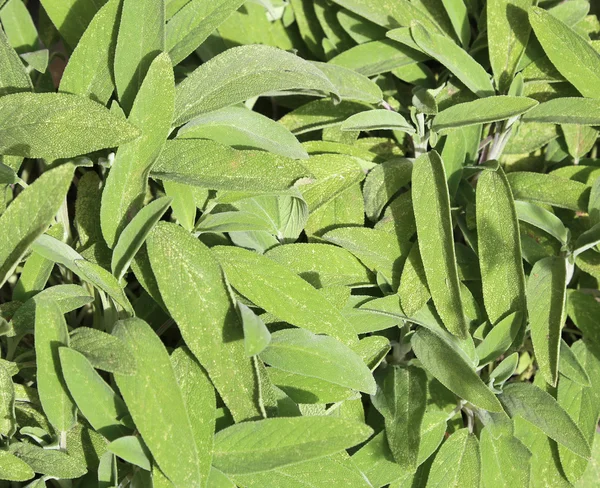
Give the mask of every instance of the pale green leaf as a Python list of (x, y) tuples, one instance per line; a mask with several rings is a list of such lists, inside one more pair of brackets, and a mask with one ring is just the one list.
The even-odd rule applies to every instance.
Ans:
[(134, 315), (133, 309), (125, 292), (114, 276), (109, 272), (97, 264), (83, 260), (76, 260), (74, 265), (79, 269), (79, 273), (84, 280), (88, 281), (98, 288), (106, 293), (111, 297), (130, 315)]
[(11, 438), (16, 431), (17, 427), (15, 416), (15, 390), (9, 370), (0, 362), (0, 434), (5, 437)]
[(18, 442), (9, 445), (9, 452), (25, 462), (34, 472), (58, 479), (74, 479), (83, 476), (87, 471), (85, 464), (81, 462), (74, 457), (55, 449), (44, 449), (36, 445), (24, 442)]
[(523, 326), (523, 312), (514, 312), (500, 320), (485, 337), (483, 341), (477, 346), (477, 354), (480, 359), (480, 365), (484, 365), (496, 360), (508, 350), (518, 336)]
[[(198, 454), (191, 425), (177, 381), (166, 349), (156, 334), (146, 323), (139, 319), (130, 319), (117, 322), (113, 333), (129, 345), (138, 367), (136, 374), (132, 376), (115, 374), (115, 379), (135, 424), (149, 450), (163, 472), (175, 485), (198, 486), (201, 478), (199, 468)], [(163, 425), (169, 425), (168, 433), (163, 430)]]
[(467, 6), (463, 0), (441, 0), (452, 24), (454, 31), (460, 40), (463, 46), (467, 47), (471, 38), (471, 28), (469, 22)]
[(332, 63), (327, 63), (313, 62), (329, 79), (334, 85), (339, 93), (340, 98), (344, 100), (353, 100), (376, 104), (382, 101), (383, 95), (379, 86), (364, 75), (354, 70)]
[(591, 386), (590, 378), (583, 365), (573, 351), (564, 340), (561, 340), (560, 347), (560, 351), (559, 372), (573, 382), (581, 386), (586, 387)]
[(9, 43), (4, 31), (0, 30), (0, 95), (4, 95), (24, 91), (32, 91), (32, 86), (31, 80), (26, 71), (18, 55)]
[(244, 336), (244, 343), (246, 355), (249, 357), (257, 355), (264, 351), (271, 341), (271, 335), (269, 331), (261, 318), (254, 313), (251, 309), (242, 303), (238, 302), (238, 309), (243, 326)]
[(34, 473), (29, 465), (14, 455), (7, 451), (1, 449), (0, 454), (0, 479), (10, 481), (26, 481), (34, 477)]
[(528, 123), (533, 122), (549, 124), (576, 124), (585, 126), (600, 125), (600, 116), (598, 115), (600, 108), (600, 100), (589, 98), (559, 97), (542, 103), (527, 113), (523, 117), (523, 121)]
[(38, 34), (34, 23), (25, 3), (21, 0), (9, 0), (4, 7), (0, 8), (0, 20), (5, 33), (15, 51), (21, 54), (35, 50), (38, 38)]
[(354, 130), (361, 131), (384, 130), (392, 130), (414, 134), (416, 130), (406, 120), (403, 116), (398, 113), (383, 109), (378, 109), (369, 111), (361, 112), (350, 117), (341, 125), (341, 130), (346, 131), (350, 131)]
[(151, 471), (151, 457), (146, 448), (138, 437), (134, 436), (123, 436), (113, 441), (107, 446), (107, 450), (126, 462), (142, 468), (147, 471)]
[(549, 211), (537, 205), (528, 202), (520, 201), (514, 202), (519, 220), (531, 224), (548, 233), (558, 239), (562, 246), (566, 246), (569, 242), (570, 238), (570, 232), (558, 217)]
[(88, 25), (98, 11), (106, 1), (100, 0), (88, 0), (84, 2), (77, 0), (41, 0), (41, 3), (46, 13), (58, 30), (65, 41), (73, 48), (77, 45)]
[(464, 488), (476, 488), (480, 487), (481, 471), (481, 459), (479, 443), (477, 437), (466, 429), (460, 429), (453, 433), (443, 445), (436, 455), (429, 474), (427, 485), (433, 488), (459, 487)]
[(135, 361), (131, 354), (130, 349), (120, 340), (112, 335), (106, 333), (99, 330), (86, 327), (77, 327), (70, 335), (70, 342), (69, 347), (82, 354), (96, 368), (104, 371), (126, 375), (131, 375), (135, 374), (137, 369)]

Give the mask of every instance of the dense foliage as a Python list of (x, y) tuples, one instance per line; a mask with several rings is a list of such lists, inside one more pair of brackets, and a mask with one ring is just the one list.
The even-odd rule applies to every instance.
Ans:
[(600, 22), (589, 0), (51, 0), (0, 0), (0, 487), (243, 488), (593, 487), (600, 484), (600, 446), (596, 432), (600, 411), (600, 167), (597, 142), (600, 123)]

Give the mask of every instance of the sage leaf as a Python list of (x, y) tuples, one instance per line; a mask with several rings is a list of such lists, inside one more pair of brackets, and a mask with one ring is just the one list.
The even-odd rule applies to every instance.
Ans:
[(6, 367), (0, 363), (0, 434), (6, 437), (12, 437), (16, 431), (17, 427), (15, 416), (15, 389), (11, 377), (11, 375)]
[(74, 49), (86, 28), (98, 10), (105, 3), (100, 0), (90, 0), (89, 2), (83, 3), (73, 0), (58, 1), (54, 0), (42, 0), (41, 3), (48, 16), (65, 41)]
[[(151, 176), (156, 179), (168, 180), (210, 189), (239, 191), (259, 193), (282, 192), (290, 188), (297, 180), (312, 175), (309, 171), (299, 163), (284, 157), (259, 151), (239, 151), (213, 141), (197, 139), (181, 139), (167, 142), (162, 153), (152, 168)], [(224, 176), (223, 168), (234, 166), (236, 171)]]
[(229, 247), (217, 247), (212, 250), (232, 286), (258, 306), (282, 320), (316, 333), (325, 333), (347, 344), (354, 344), (357, 340), (353, 329), (339, 311), (335, 310), (329, 302), (310, 285), (283, 266), (265, 257), (244, 249)]
[(382, 101), (383, 95), (380, 87), (368, 78), (355, 70), (351, 69), (331, 63), (313, 62), (329, 79), (335, 86), (342, 100), (353, 100), (376, 104)]
[(165, 51), (165, 0), (152, 0), (148, 1), (132, 0), (123, 0), (119, 29), (114, 57), (114, 70), (115, 84), (121, 105), (126, 113), (130, 111), (138, 92), (145, 78), (154, 59), (160, 52)]
[(410, 134), (414, 134), (415, 130), (406, 120), (403, 116), (396, 112), (392, 112), (387, 110), (381, 109), (361, 112), (350, 117), (342, 124), (341, 129), (346, 131), (355, 130), (361, 131), (382, 130), (396, 130)]
[(432, 127), (435, 130), (439, 131), (445, 129), (470, 126), (489, 123), (504, 120), (524, 114), (538, 105), (537, 101), (527, 97), (503, 96), (489, 96), (489, 97), (479, 100), (457, 104), (443, 110), (434, 117)]
[(448, 188), (443, 162), (438, 154), (434, 151), (420, 157), (415, 161), (412, 176), (412, 197), (419, 242), (428, 244), (419, 247), (428, 286), (439, 314), (445, 326), (452, 334), (462, 337), (468, 332), (462, 304), (452, 229)]
[(155, 58), (150, 66), (134, 102), (128, 120), (142, 130), (142, 136), (135, 141), (120, 147), (110, 171), (102, 196), (101, 215), (102, 233), (109, 247), (113, 248), (117, 243), (119, 236), (127, 224), (140, 209), (146, 191), (148, 174), (162, 150), (168, 135), (173, 114), (174, 92), (175, 88), (171, 63), (167, 55), (163, 54)]
[(565, 341), (561, 340), (560, 346), (559, 365), (559, 372), (573, 382), (581, 386), (586, 387), (591, 386), (590, 378), (584, 367), (580, 362), (577, 357)]
[(513, 312), (498, 322), (485, 337), (483, 341), (477, 346), (477, 354), (480, 359), (480, 365), (485, 365), (497, 359), (507, 351), (516, 339), (523, 326), (523, 312)]
[(151, 457), (146, 448), (138, 437), (134, 436), (124, 436), (113, 441), (107, 446), (107, 450), (123, 460), (147, 471), (150, 471), (152, 467), (151, 462)]
[(128, 412), (124, 403), (94, 369), (92, 365), (84, 356), (73, 349), (62, 346), (59, 350), (60, 362), (63, 376), (70, 393), (78, 408), (95, 430), (111, 441), (127, 434), (128, 430), (123, 424), (121, 420)]
[(561, 220), (552, 213), (538, 205), (522, 201), (514, 202), (519, 220), (529, 223), (548, 233), (558, 239), (562, 246), (566, 246), (570, 240), (570, 231), (564, 225)]
[(538, 7), (532, 7), (529, 12), (529, 19), (537, 38), (552, 63), (565, 78), (577, 88), (583, 96), (594, 98), (600, 98), (600, 76), (598, 75), (600, 67), (600, 54), (594, 50), (592, 46), (576, 32), (550, 13)]
[[(116, 323), (114, 334), (130, 347), (138, 368), (135, 376), (115, 374), (115, 379), (136, 427), (140, 432), (145, 443), (163, 472), (175, 485), (190, 486), (198, 486), (201, 480), (197, 450), (191, 425), (177, 381), (166, 349), (154, 331), (141, 319), (128, 319)], [(170, 435), (165, 436), (162, 427), (164, 421), (168, 422)]]
[(242, 474), (266, 471), (293, 464), (330, 455), (355, 445), (367, 439), (373, 433), (371, 428), (356, 421), (328, 416), (313, 416), (307, 417), (274, 418), (237, 424), (218, 432), (215, 436), (213, 466), (227, 474)]
[(254, 369), (250, 359), (246, 358), (242, 339), (242, 327), (237, 318), (223, 281), (222, 271), (206, 246), (193, 237), (182, 228), (172, 224), (159, 223), (153, 230), (147, 241), (148, 255), (162, 298), (177, 324), (188, 347), (205, 369), (220, 395), (236, 420), (250, 419), (261, 415), (255, 400), (257, 389)]
[(243, 326), (244, 336), (244, 343), (246, 356), (251, 357), (260, 354), (268, 346), (271, 341), (271, 334), (261, 318), (256, 315), (251, 309), (242, 303), (238, 302), (238, 309)]
[(273, 333), (269, 344), (260, 356), (263, 361), (273, 367), (289, 372), (316, 378), (333, 383), (340, 386), (374, 394), (376, 390), (375, 382), (371, 373), (360, 357), (348, 347), (331, 337), (314, 334), (304, 329), (285, 329)]
[(175, 126), (181, 125), (201, 114), (229, 106), (256, 96), (277, 91), (317, 90), (324, 95), (331, 93), (336, 94), (336, 88), (318, 68), (292, 54), (267, 46), (254, 45), (230, 49), (201, 66), (177, 86), (175, 101)]
[(509, 314), (516, 312), (525, 313), (526, 308), (525, 281), (522, 261), (520, 235), (515, 204), (509, 183), (502, 169), (496, 171), (484, 170), (478, 181), (476, 193), (476, 213), (478, 233), (478, 251), (485, 308), (491, 323), (495, 325)]
[(48, 419), (54, 428), (61, 432), (65, 432), (71, 429), (76, 423), (76, 409), (71, 399), (62, 373), (59, 354), (60, 346), (68, 346), (69, 340), (67, 325), (59, 307), (52, 300), (44, 300), (36, 304), (35, 331), (35, 343), (36, 359), (39, 370), (37, 384), (41, 404)]
[(31, 80), (26, 71), (18, 55), (14, 50), (7, 39), (6, 34), (2, 31), (0, 35), (0, 96), (18, 92), (25, 92), (33, 90)]
[(18, 442), (9, 445), (9, 452), (26, 463), (33, 471), (51, 477), (61, 479), (75, 479), (84, 475), (87, 470), (85, 464), (66, 453), (53, 449), (45, 449), (36, 445), (25, 442)]
[(600, 107), (600, 100), (589, 98), (578, 98), (564, 97), (544, 102), (534, 108), (523, 116), (523, 121), (529, 123), (573, 124), (586, 126), (597, 125), (600, 123), (600, 118), (597, 113)]
[(582, 457), (589, 458), (591, 454), (589, 444), (577, 426), (565, 411), (552, 396), (531, 383), (513, 383), (505, 386), (503, 392), (499, 398), (510, 417), (520, 416), (540, 429), (550, 438)]
[(434, 333), (425, 328), (420, 328), (412, 338), (411, 343), (417, 357), (428, 371), (445, 386), (459, 396), (479, 407), (492, 412), (501, 412), (502, 408), (497, 398), (487, 387), (471, 366), (450, 346), (442, 339)]
[(480, 486), (481, 472), (481, 459), (479, 443), (476, 436), (465, 429), (460, 429), (453, 433), (443, 445), (436, 455), (432, 465), (428, 480), (428, 486), (436, 487), (449, 486), (461, 486), (474, 488)]
[(17, 482), (22, 481), (26, 481), (34, 477), (34, 472), (29, 465), (14, 455), (7, 451), (2, 450), (0, 453), (0, 479), (4, 480)]
[(64, 164), (43, 174), (31, 185), (26, 188), (0, 217), (0, 226), (4, 229), (11, 229), (11, 232), (7, 233), (0, 244), (0, 285), (3, 285), (10, 276), (33, 242), (46, 231), (60, 207), (71, 183), (74, 167), (69, 164)]

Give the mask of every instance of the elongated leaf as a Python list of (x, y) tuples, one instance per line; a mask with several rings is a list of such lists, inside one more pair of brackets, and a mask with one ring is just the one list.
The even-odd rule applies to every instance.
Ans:
[(85, 464), (74, 457), (55, 449), (45, 449), (36, 445), (24, 442), (19, 442), (9, 445), (9, 452), (25, 462), (34, 472), (38, 473), (59, 479), (74, 479), (83, 476), (87, 471)]
[[(139, 319), (130, 319), (116, 323), (114, 334), (129, 345), (138, 366), (137, 373), (132, 376), (115, 374), (115, 379), (135, 424), (153, 457), (167, 477), (176, 485), (192, 486), (200, 484), (199, 462), (191, 424), (185, 408), (184, 401), (166, 350), (158, 337), (146, 323)], [(163, 429), (164, 424), (169, 425), (169, 435), (165, 436)]]
[(244, 343), (246, 356), (250, 357), (260, 354), (269, 344), (271, 340), (271, 334), (261, 318), (256, 315), (250, 308), (243, 304), (238, 302), (238, 308), (242, 322), (244, 333)]
[(4, 32), (0, 31), (0, 96), (23, 91), (30, 91), (32, 88), (31, 80), (26, 71), (18, 55), (11, 46)]
[(165, 7), (164, 0), (123, 0), (121, 17), (114, 59), (114, 66), (115, 82), (119, 99), (124, 110), (128, 113), (154, 59), (161, 51), (165, 51)]
[(60, 91), (89, 97), (102, 104), (106, 104), (114, 91), (113, 72), (114, 53), (117, 39), (120, 0), (109, 0), (96, 15), (85, 32), (70, 58), (61, 79), (60, 86)]
[(532, 455), (522, 442), (513, 435), (513, 424), (507, 423), (491, 423), (485, 426), (481, 433), (480, 442), (482, 475), (481, 479), (483, 488), (492, 488), (496, 486), (529, 486), (530, 476), (530, 470), (529, 463)]
[(600, 54), (584, 39), (577, 33), (550, 13), (538, 7), (532, 7), (529, 12), (529, 19), (538, 40), (552, 63), (565, 78), (577, 88), (584, 97), (600, 98)]
[(347, 250), (339, 247), (321, 244), (304, 244), (296, 243), (276, 247), (266, 253), (267, 257), (283, 265), (307, 281), (316, 288), (339, 285), (355, 286), (371, 283), (370, 274), (366, 268)]
[(353, 446), (367, 439), (373, 433), (371, 428), (355, 421), (327, 416), (311, 416), (313, 417), (275, 418), (237, 424), (217, 433), (215, 439), (213, 465), (224, 473), (241, 474), (265, 471), (329, 455)]
[(286, 329), (272, 333), (271, 342), (261, 354), (261, 359), (273, 367), (298, 374), (321, 379), (343, 387), (351, 388), (371, 394), (375, 393), (376, 385), (371, 373), (360, 357), (353, 350), (331, 337), (322, 335), (317, 335), (303, 329)]
[(41, 3), (45, 11), (62, 36), (69, 45), (74, 48), (83, 34), (86, 28), (98, 10), (105, 2), (102, 0), (88, 0), (84, 2), (76, 0), (66, 0), (62, 1), (52, 0), (42, 0)]
[(478, 236), (478, 248), (485, 308), (492, 325), (513, 312), (526, 313), (525, 282), (521, 252), (520, 234), (515, 207), (511, 190), (503, 170), (497, 171), (484, 171), (478, 181), (476, 197), (477, 201), (476, 211)]
[(60, 346), (68, 346), (69, 340), (67, 326), (61, 311), (52, 300), (44, 300), (36, 304), (35, 335), (35, 345), (37, 368), (37, 384), (40, 400), (45, 413), (49, 421), (58, 431), (65, 432), (75, 425), (76, 419), (76, 410), (70, 396), (61, 371), (59, 352)]
[(78, 95), (54, 93), (18, 93), (0, 97), (0, 153), (35, 158), (45, 158), (50, 159), (74, 157), (97, 150), (116, 146), (134, 139), (140, 134), (137, 129), (99, 104), (87, 98)]
[(592, 98), (580, 98), (564, 97), (547, 101), (535, 107), (522, 117), (524, 122), (531, 122), (561, 124), (575, 124), (587, 126), (596, 125), (600, 124), (600, 116), (597, 114), (600, 109), (600, 101)]
[(294, 136), (282, 125), (256, 112), (238, 107), (227, 107), (219, 110), (198, 116), (181, 128), (178, 132), (178, 138), (201, 139), (210, 139), (222, 144), (230, 146), (236, 149), (259, 149), (294, 159), (305, 159), (309, 157), (306, 151)]
[(134, 315), (132, 307), (122, 287), (112, 275), (103, 268), (96, 264), (85, 260), (78, 260), (74, 263), (79, 270), (79, 274), (86, 280), (109, 295), (130, 315)]
[(412, 176), (412, 198), (419, 241), (427, 244), (420, 247), (420, 251), (430, 292), (439, 314), (447, 329), (452, 333), (461, 337), (465, 336), (467, 329), (461, 298), (452, 227), (448, 189), (443, 163), (439, 155), (435, 151), (420, 157), (415, 161)]
[(212, 32), (243, 4), (244, 0), (219, 0), (212, 2), (207, 2), (203, 0), (192, 0), (180, 9), (169, 21), (166, 26), (166, 48), (175, 66), (191, 54), (209, 37)]
[(116, 245), (113, 251), (111, 265), (113, 274), (120, 280), (126, 272), (137, 251), (140, 249), (149, 233), (169, 207), (172, 201), (171, 197), (162, 197), (145, 206), (132, 220), (120, 235)]
[(299, 179), (311, 175), (301, 164), (290, 159), (259, 151), (238, 151), (213, 141), (194, 139), (168, 141), (164, 150), (152, 170), (151, 176), (156, 179), (163, 179), (213, 189), (244, 191), (261, 193), (266, 192), (280, 192), (289, 188)]
[(434, 118), (432, 128), (435, 130), (441, 130), (456, 127), (461, 127), (470, 126), (505, 120), (523, 114), (534, 108), (539, 103), (531, 98), (524, 97), (504, 96), (490, 97), (483, 99), (454, 105), (437, 114)]
[(373, 404), (385, 419), (385, 431), (390, 450), (395, 460), (401, 468), (409, 470), (415, 469), (417, 465), (421, 435), (421, 425), (425, 411), (426, 404), (427, 380), (424, 370), (414, 367), (404, 367), (388, 366), (380, 388), (373, 398)]
[(529, 8), (535, 4), (534, 0), (493, 0), (487, 3), (487, 26), (490, 60), (496, 86), (501, 93), (507, 93), (529, 40), (531, 29), (527, 14)]
[(563, 246), (567, 245), (570, 239), (570, 231), (564, 225), (561, 220), (552, 213), (537, 205), (528, 202), (516, 201), (515, 206), (519, 220), (529, 223), (545, 231), (558, 239)]
[(567, 269), (565, 259), (556, 257), (549, 257), (536, 262), (531, 272), (527, 286), (527, 299), (529, 320), (531, 329), (531, 336), (537, 361), (542, 375), (548, 384), (555, 386), (558, 379), (558, 369), (561, 329), (564, 321), (566, 294), (566, 279)]
[(0, 285), (3, 285), (10, 276), (32, 243), (48, 228), (63, 202), (71, 182), (74, 169), (72, 165), (66, 164), (45, 173), (21, 193), (9, 207), (0, 217), (0, 227), (11, 231), (6, 232), (0, 242)]
[(0, 479), (10, 481), (26, 481), (34, 477), (34, 473), (29, 465), (14, 455), (3, 449), (0, 453)]
[(507, 351), (517, 337), (523, 326), (523, 312), (514, 312), (499, 321), (485, 337), (483, 341), (477, 346), (477, 354), (480, 359), (480, 365), (484, 365), (497, 359)]
[(457, 486), (475, 488), (480, 485), (481, 471), (481, 461), (479, 443), (476, 436), (465, 429), (460, 429), (452, 434), (437, 453), (430, 471), (427, 484), (432, 487), (439, 488), (450, 486)]
[[(161, 54), (152, 63), (136, 97), (128, 120), (143, 130), (142, 138), (121, 147), (118, 151), (105, 185), (102, 196), (101, 215), (102, 232), (107, 244), (112, 248), (116, 245), (120, 234), (140, 208), (146, 192), (148, 174), (162, 150), (168, 135), (173, 114), (174, 92), (174, 79), (170, 60), (166, 54)], [(122, 269), (127, 267), (122, 263)]]
[(107, 446), (107, 450), (128, 463), (132, 464), (141, 468), (146, 471), (150, 471), (152, 467), (151, 462), (151, 457), (146, 447), (137, 436), (124, 436), (113, 441)]
[(589, 197), (589, 187), (582, 183), (551, 174), (544, 174), (524, 171), (511, 173), (507, 175), (508, 180), (515, 199), (520, 199), (550, 205), (561, 208), (565, 208), (575, 210), (587, 211), (587, 204)]
[(488, 97), (494, 95), (494, 89), (488, 74), (483, 67), (472, 58), (468, 53), (452, 42), (448, 42), (447, 37), (428, 31), (424, 26), (419, 23), (413, 23), (411, 26), (411, 34), (414, 40), (423, 51), (441, 63), (447, 68), (468, 88), (479, 97)]
[(322, 72), (316, 67), (292, 54), (267, 46), (254, 45), (230, 49), (201, 66), (177, 86), (175, 106), (175, 126), (182, 125), (198, 115), (232, 105), (250, 98), (271, 92), (280, 91), (316, 90), (324, 94), (336, 93), (336, 89)]
[(11, 377), (12, 376), (4, 365), (0, 363), (0, 434), (5, 437), (12, 437), (16, 431), (17, 427), (17, 423), (15, 417), (15, 389)]
[(359, 113), (350, 117), (342, 124), (341, 129), (346, 131), (355, 130), (369, 131), (374, 130), (395, 130), (411, 134), (415, 134), (415, 129), (406, 120), (403, 116), (398, 113), (382, 109), (367, 111)]
[(425, 368), (446, 387), (461, 397), (481, 408), (494, 412), (501, 412), (502, 408), (494, 394), (487, 387), (468, 363), (449, 345), (437, 335), (425, 328), (420, 328), (411, 340), (414, 352)]
[(575, 453), (585, 458), (590, 458), (590, 446), (578, 427), (564, 410), (551, 395), (530, 383), (513, 383), (506, 386), (499, 398), (510, 417), (520, 416), (540, 429), (550, 438), (563, 445)]
[(136, 364), (128, 347), (121, 341), (112, 335), (103, 332), (96, 329), (85, 327), (78, 327), (71, 333), (69, 347), (82, 354), (95, 368), (114, 373), (119, 373), (124, 375), (136, 373)]
[(561, 340), (560, 347), (560, 353), (559, 372), (573, 382), (581, 386), (586, 387), (591, 386), (590, 378), (584, 367), (573, 351), (564, 340)]
[(109, 440), (114, 440), (128, 433), (128, 429), (122, 424), (121, 420), (128, 412), (124, 403), (94, 369), (91, 363), (81, 354), (71, 348), (61, 347), (59, 351), (62, 373), (70, 394), (80, 411), (90, 423), (93, 428)]
[(313, 62), (329, 79), (334, 85), (339, 93), (340, 98), (344, 100), (353, 100), (376, 104), (383, 100), (383, 95), (379, 86), (365, 76), (352, 69), (330, 63)]
[(222, 272), (206, 247), (182, 228), (172, 224), (159, 223), (148, 237), (147, 245), (149, 258), (164, 302), (177, 324), (188, 347), (207, 371), (211, 380), (235, 419), (239, 421), (260, 416), (260, 411), (255, 401), (257, 390), (254, 369), (250, 359), (246, 358), (242, 338), (242, 327), (237, 318), (223, 281)]
[(209, 475), (211, 467), (213, 442), (216, 412), (216, 401), (214, 388), (206, 374), (189, 351), (185, 348), (178, 348), (171, 354), (171, 361), (179, 386), (181, 390), (188, 415), (190, 419), (198, 454), (201, 478), (205, 481)]
[(354, 344), (357, 340), (352, 327), (341, 314), (319, 293), (310, 285), (283, 266), (265, 257), (244, 249), (228, 247), (218, 247), (212, 249), (232, 286), (257, 305), (282, 320), (316, 333), (324, 333), (332, 336), (347, 344)]

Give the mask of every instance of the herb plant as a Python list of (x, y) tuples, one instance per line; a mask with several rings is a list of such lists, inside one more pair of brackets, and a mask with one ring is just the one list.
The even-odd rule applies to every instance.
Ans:
[(240, 488), (599, 487), (600, 445), (596, 433), (600, 410), (600, 169), (597, 140), (600, 123), (600, 25), (597, 2), (580, 0), (43, 0), (0, 0), (0, 487)]

